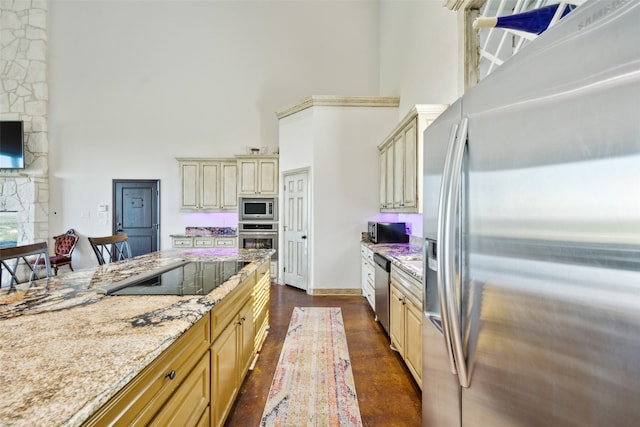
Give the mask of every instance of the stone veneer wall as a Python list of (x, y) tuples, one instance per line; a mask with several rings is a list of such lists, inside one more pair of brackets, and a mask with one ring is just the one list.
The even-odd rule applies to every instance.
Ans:
[(18, 211), (19, 219), (18, 244), (29, 243), (48, 240), (49, 181), (48, 176), (48, 117), (47, 45), (48, 41), (47, 28), (48, 0), (0, 0), (0, 120), (24, 120), (25, 146), (25, 170), (12, 170), (0, 169), (0, 211)]

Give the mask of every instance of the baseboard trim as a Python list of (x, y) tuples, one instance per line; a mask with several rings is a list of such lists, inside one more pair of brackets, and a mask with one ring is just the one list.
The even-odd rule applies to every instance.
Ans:
[(362, 292), (361, 288), (350, 289), (326, 288), (320, 289), (311, 289), (307, 292), (312, 295), (342, 295), (357, 296), (361, 296)]

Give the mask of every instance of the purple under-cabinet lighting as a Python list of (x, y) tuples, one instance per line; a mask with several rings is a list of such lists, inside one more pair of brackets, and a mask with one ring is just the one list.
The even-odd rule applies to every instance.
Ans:
[(189, 226), (237, 226), (238, 218), (237, 212), (196, 212), (187, 214)]

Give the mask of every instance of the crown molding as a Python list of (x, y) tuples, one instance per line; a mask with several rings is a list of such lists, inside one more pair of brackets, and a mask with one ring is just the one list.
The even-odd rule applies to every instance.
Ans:
[(483, 6), (486, 0), (443, 0), (443, 6), (451, 10), (455, 11), (471, 9), (478, 9)]
[(313, 95), (306, 98), (294, 105), (276, 112), (277, 119), (281, 119), (311, 107), (320, 106), (358, 107), (398, 107), (400, 103), (400, 97), (359, 97), (339, 96)]

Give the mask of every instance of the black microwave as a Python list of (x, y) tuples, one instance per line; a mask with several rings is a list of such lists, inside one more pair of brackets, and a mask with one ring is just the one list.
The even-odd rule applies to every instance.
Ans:
[(277, 221), (277, 199), (273, 197), (268, 198), (262, 197), (258, 198), (254, 197), (242, 197), (239, 201), (239, 219), (242, 221), (260, 220), (265, 221)]
[(409, 237), (406, 233), (406, 222), (368, 222), (368, 231), (371, 242), (376, 243), (406, 243), (409, 241)]

